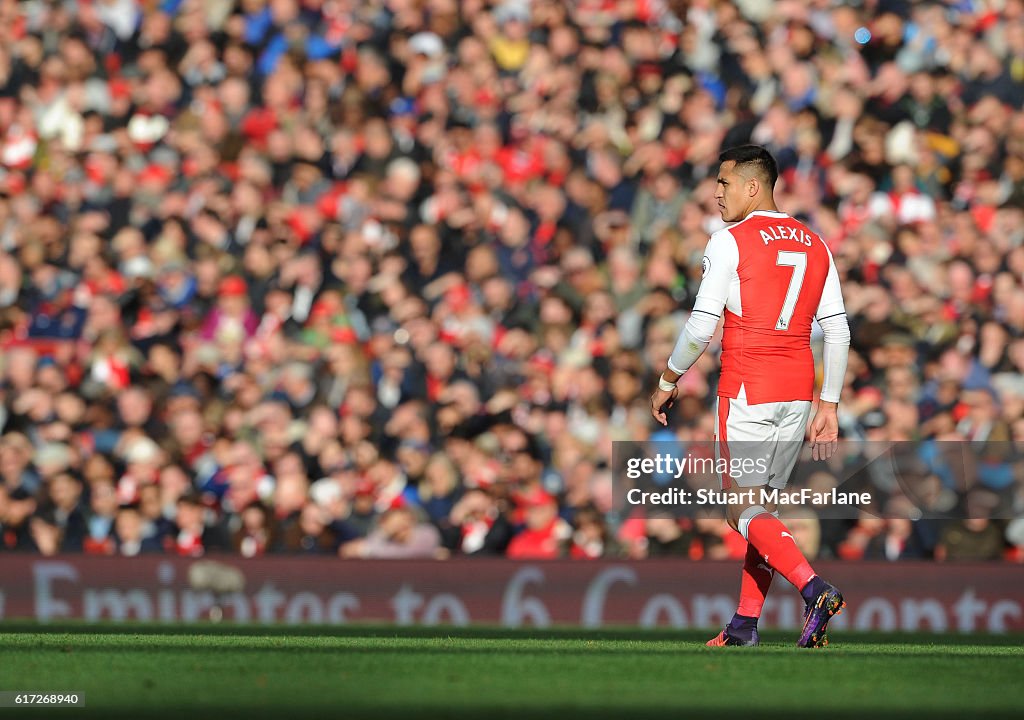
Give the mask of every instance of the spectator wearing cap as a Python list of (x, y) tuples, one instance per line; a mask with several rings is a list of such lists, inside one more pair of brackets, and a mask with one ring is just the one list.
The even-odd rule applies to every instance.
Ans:
[(520, 504), (524, 519), (524, 529), (517, 533), (510, 542), (506, 551), (506, 557), (519, 560), (556, 558), (561, 555), (564, 541), (571, 535), (571, 529), (567, 523), (558, 516), (557, 499), (537, 486), (521, 497)]
[(351, 511), (344, 519), (345, 524), (356, 537), (366, 537), (375, 525), (379, 514), (376, 499), (377, 492), (375, 484), (371, 480), (365, 479), (357, 482), (354, 489)]
[(137, 502), (141, 488), (156, 483), (159, 475), (159, 469), (166, 456), (155, 442), (147, 436), (136, 434), (125, 434), (119, 444), (125, 468), (117, 483), (118, 498), (122, 503)]
[(242, 276), (232, 275), (222, 279), (218, 285), (216, 306), (207, 314), (199, 335), (205, 340), (221, 343), (240, 343), (254, 334), (259, 322), (250, 305), (247, 284)]
[(490, 41), (490, 50), (499, 68), (508, 74), (518, 71), (526, 64), (530, 46), (529, 34), (530, 13), (528, 4), (519, 0), (505, 0), (494, 10), (494, 19), (498, 26), (497, 32)]
[(307, 322), (302, 334), (303, 341), (316, 350), (317, 356), (323, 357), (329, 348), (338, 345), (350, 345), (358, 341), (357, 331), (351, 324), (343, 299), (337, 291), (326, 290), (311, 308)]
[(310, 486), (310, 499), (323, 510), (328, 523), (333, 530), (339, 543), (348, 541), (361, 535), (345, 522), (351, 512), (351, 500), (357, 481), (356, 474), (346, 458), (341, 455), (327, 467), (332, 474), (321, 478)]

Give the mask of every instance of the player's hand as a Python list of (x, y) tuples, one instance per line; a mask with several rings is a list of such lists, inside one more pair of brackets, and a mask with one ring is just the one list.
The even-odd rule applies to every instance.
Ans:
[(836, 405), (831, 403), (821, 403), (811, 424), (809, 434), (809, 439), (812, 451), (813, 460), (828, 460), (834, 455), (838, 448), (838, 419)]
[(668, 425), (666, 412), (665, 411), (673, 406), (678, 395), (678, 388), (674, 388), (670, 391), (664, 391), (657, 387), (652, 394), (650, 399), (651, 403), (651, 411), (652, 415), (661, 425), (666, 426)]

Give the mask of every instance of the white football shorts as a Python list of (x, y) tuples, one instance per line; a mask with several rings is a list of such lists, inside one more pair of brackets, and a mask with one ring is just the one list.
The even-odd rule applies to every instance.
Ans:
[(730, 470), (728, 476), (720, 476), (723, 490), (735, 486), (746, 488), (767, 486), (784, 489), (797, 461), (806, 436), (807, 426), (811, 410), (811, 401), (772, 402), (751, 405), (747, 403), (744, 390), (742, 386), (736, 399), (718, 397), (716, 432), (716, 453), (718, 457), (727, 459)]

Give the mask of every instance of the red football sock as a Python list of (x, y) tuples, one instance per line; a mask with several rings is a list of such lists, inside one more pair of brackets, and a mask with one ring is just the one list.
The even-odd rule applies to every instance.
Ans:
[(747, 529), (747, 540), (768, 563), (800, 591), (815, 574), (812, 568), (795, 543), (794, 539), (784, 524), (772, 514), (763, 512), (751, 519)]
[(754, 545), (748, 542), (741, 578), (740, 597), (737, 614), (748, 617), (760, 618), (763, 605), (770, 587), (774, 574)]

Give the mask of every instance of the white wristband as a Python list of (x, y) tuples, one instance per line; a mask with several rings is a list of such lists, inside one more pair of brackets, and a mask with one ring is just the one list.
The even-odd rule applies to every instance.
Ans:
[(676, 382), (670, 382), (664, 379), (664, 373), (659, 378), (659, 390), (666, 392), (670, 392), (676, 388)]

